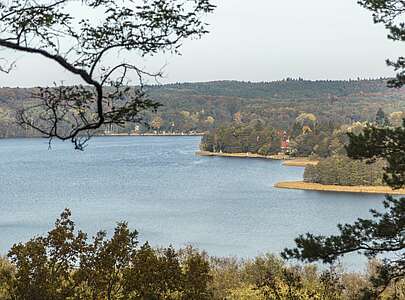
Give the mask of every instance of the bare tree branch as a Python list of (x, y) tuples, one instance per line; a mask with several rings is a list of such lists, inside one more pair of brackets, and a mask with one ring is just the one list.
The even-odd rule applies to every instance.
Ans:
[[(113, 65), (103, 65), (104, 57), (112, 51), (119, 53), (123, 50), (129, 53), (135, 52), (141, 56), (154, 54), (160, 51), (170, 51), (177, 53), (183, 39), (201, 36), (207, 32), (201, 18), (204, 14), (211, 13), (215, 7), (206, 0), (126, 0), (119, 2), (112, 0), (85, 0), (81, 2), (81, 8), (91, 10), (97, 9), (104, 12), (104, 19), (91, 18), (79, 19), (72, 15), (67, 8), (68, 0), (51, 1), (41, 4), (34, 0), (14, 0), (10, 3), (0, 3), (0, 49), (9, 49), (19, 52), (39, 55), (57, 64), (69, 72), (78, 76), (87, 86), (78, 85), (69, 87), (64, 86), (41, 89), (33, 98), (37, 100), (32, 107), (21, 109), (18, 119), (19, 124), (33, 128), (50, 139), (55, 138), (72, 141), (77, 149), (82, 149), (90, 136), (103, 125), (114, 124), (122, 126), (127, 122), (142, 122), (141, 112), (149, 109), (156, 110), (159, 105), (146, 97), (142, 90), (144, 77), (158, 78), (162, 76), (161, 71), (155, 74), (144, 70), (129, 62), (121, 61)], [(138, 88), (125, 88), (131, 72), (138, 78)], [(0, 71), (10, 72), (11, 68), (1, 68)]]

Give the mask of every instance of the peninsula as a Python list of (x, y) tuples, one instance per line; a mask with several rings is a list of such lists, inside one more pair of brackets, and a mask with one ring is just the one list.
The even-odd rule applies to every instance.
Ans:
[(405, 189), (401, 189), (395, 190), (387, 186), (354, 186), (332, 185), (327, 185), (315, 183), (306, 182), (302, 181), (290, 181), (288, 182), (280, 182), (274, 185), (276, 188), (287, 189), (307, 190), (311, 191), (334, 192), (355, 193), (378, 194), (405, 195)]

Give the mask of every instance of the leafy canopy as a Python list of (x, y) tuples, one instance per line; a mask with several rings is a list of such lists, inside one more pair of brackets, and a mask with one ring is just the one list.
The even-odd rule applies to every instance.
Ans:
[(0, 278), (7, 288), (9, 299), (55, 300), (74, 299), (174, 299), (210, 299), (210, 293), (208, 288), (211, 278), (209, 271), (209, 264), (205, 256), (192, 250), (184, 254), (177, 252), (171, 247), (158, 250), (151, 248), (147, 242), (140, 247), (137, 238), (138, 233), (129, 229), (127, 223), (118, 223), (111, 238), (107, 238), (106, 232), (100, 230), (90, 242), (85, 233), (76, 229), (69, 210), (65, 210), (56, 222), (54, 227), (46, 236), (36, 237), (27, 242), (14, 245), (8, 255), (14, 269), (5, 276), (0, 273)]

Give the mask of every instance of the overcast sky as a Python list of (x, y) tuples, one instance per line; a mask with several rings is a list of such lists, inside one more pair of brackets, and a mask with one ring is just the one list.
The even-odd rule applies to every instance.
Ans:
[[(387, 40), (387, 33), (383, 26), (373, 24), (371, 13), (358, 5), (355, 0), (216, 0), (217, 10), (208, 18), (211, 32), (200, 40), (185, 41), (182, 50), (183, 56), (160, 55), (154, 58), (141, 60), (141, 65), (151, 71), (159, 70), (165, 64), (165, 78), (162, 83), (222, 80), (269, 81), (290, 77), (302, 77), (306, 79), (343, 79), (363, 77), (393, 76), (393, 71), (385, 65), (385, 59), (403, 55), (405, 51), (404, 45)], [(39, 57), (19, 54), (17, 68), (9, 75), (0, 74), (0, 86), (39, 86), (50, 85), (53, 81), (69, 83), (75, 82), (76, 78), (64, 72), (54, 64)]]

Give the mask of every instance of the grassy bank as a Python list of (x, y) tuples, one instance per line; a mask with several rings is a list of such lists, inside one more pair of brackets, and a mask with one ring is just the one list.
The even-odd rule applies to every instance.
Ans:
[(389, 187), (385, 186), (347, 186), (329, 185), (325, 185), (300, 181), (294, 181), (292, 182), (280, 182), (275, 185), (276, 188), (291, 189), (307, 190), (329, 192), (335, 192), (358, 193), (381, 194), (405, 195), (405, 189), (394, 190)]

